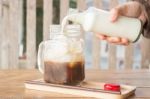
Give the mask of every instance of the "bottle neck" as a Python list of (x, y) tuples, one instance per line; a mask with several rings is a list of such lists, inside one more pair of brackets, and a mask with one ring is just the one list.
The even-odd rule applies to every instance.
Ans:
[(72, 14), (68, 16), (68, 20), (74, 22), (72, 23), (83, 24), (84, 23), (85, 15), (85, 13), (84, 12), (80, 13)]

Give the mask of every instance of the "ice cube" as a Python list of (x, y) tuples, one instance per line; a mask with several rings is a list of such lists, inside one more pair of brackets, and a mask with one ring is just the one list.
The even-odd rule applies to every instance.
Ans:
[(67, 42), (64, 42), (56, 41), (52, 43), (51, 43), (47, 49), (46, 47), (45, 54), (44, 55), (45, 59), (55, 59), (55, 60), (61, 57), (62, 57), (67, 54), (68, 50), (68, 46)]

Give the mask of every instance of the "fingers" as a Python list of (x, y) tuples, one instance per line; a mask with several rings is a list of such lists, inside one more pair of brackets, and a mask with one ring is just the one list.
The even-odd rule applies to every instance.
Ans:
[(124, 14), (125, 13), (126, 13), (127, 8), (126, 10), (127, 7), (126, 6), (128, 5), (124, 4), (122, 5), (120, 5), (114, 8), (109, 12), (111, 13), (110, 20), (111, 22), (115, 22), (118, 18), (119, 16)]
[(129, 45), (129, 43), (128, 39), (125, 38), (121, 38), (121, 45)]
[(114, 37), (105, 36), (107, 35), (96, 34), (96, 37), (100, 38), (99, 39), (108, 41), (110, 43), (120, 45), (126, 45), (124, 46), (129, 45), (129, 43), (128, 39), (124, 38)]
[[(117, 20), (120, 15), (123, 15), (123, 16), (134, 16), (132, 14), (134, 12), (134, 8), (131, 8), (131, 6), (133, 6), (133, 4), (132, 4), (133, 2), (130, 2), (130, 3), (125, 3), (125, 4), (120, 5), (112, 9), (110, 12), (111, 13), (110, 20), (111, 22), (115, 22)], [(130, 4), (131, 3), (131, 4)], [(132, 10), (133, 10), (133, 11)]]
[(102, 40), (106, 40), (107, 38), (107, 36), (106, 35), (98, 34), (97, 32), (96, 37), (97, 37)]
[(129, 42), (128, 39), (124, 38), (121, 38), (121, 43), (126, 44), (130, 43)]
[(119, 16), (119, 10), (117, 8), (113, 8), (110, 12), (111, 13), (110, 20), (111, 22), (115, 22), (117, 20)]
[(115, 22), (118, 18), (120, 15), (130, 17), (138, 18), (139, 17), (142, 21), (146, 18), (143, 17), (145, 17), (143, 11), (144, 13), (143, 9), (144, 10), (142, 5), (139, 3), (135, 1), (131, 1), (126, 3), (125, 3), (114, 8), (109, 12), (111, 12), (110, 21)]
[(129, 45), (129, 43), (128, 39), (116, 37), (107, 37), (107, 41), (110, 43), (116, 44), (119, 45)]
[(107, 37), (107, 41), (112, 43), (116, 43), (121, 42), (121, 38), (117, 37)]

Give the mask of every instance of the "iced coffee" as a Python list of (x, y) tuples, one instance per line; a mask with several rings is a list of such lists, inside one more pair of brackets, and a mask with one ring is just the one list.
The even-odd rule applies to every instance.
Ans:
[(80, 60), (82, 61), (70, 62), (61, 62), (49, 61), (45, 61), (44, 64), (45, 68), (44, 66), (45, 71), (44, 69), (45, 72), (44, 73), (44, 80), (49, 83), (62, 84), (72, 85), (76, 85), (80, 83), (80, 82), (84, 80), (85, 76), (84, 71), (84, 61)]
[(38, 58), (38, 65), (39, 69), (43, 74), (45, 82), (49, 83), (58, 84), (76, 85), (83, 81), (85, 77), (84, 68), (84, 64), (83, 45), (83, 41), (80, 37), (80, 27), (75, 25), (71, 26), (67, 26), (67, 31), (65, 31), (66, 34), (59, 32), (60, 31), (56, 28), (61, 29), (58, 27), (54, 27), (57, 29), (53, 29), (56, 31), (51, 32), (50, 40), (45, 41), (43, 42), (39, 45)]

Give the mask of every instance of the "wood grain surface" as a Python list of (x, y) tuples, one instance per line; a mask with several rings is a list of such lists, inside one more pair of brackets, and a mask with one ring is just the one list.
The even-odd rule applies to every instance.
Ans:
[[(0, 73), (0, 98), (11, 98), (15, 99), (30, 98), (40, 99), (59, 98), (63, 99), (70, 98), (74, 98), (83, 99), (83, 97), (79, 96), (74, 96), (65, 94), (53, 93), (41, 91), (37, 91), (33, 90), (25, 89), (24, 84), (25, 81), (28, 80), (32, 80), (42, 78), (42, 75), (37, 71), (39, 70), (1, 70)], [(149, 95), (150, 89), (150, 71), (146, 70), (138, 70), (132, 71), (134, 70), (116, 71), (108, 71), (90, 70), (86, 70), (86, 80), (95, 81), (97, 81), (109, 83), (116, 83), (127, 84), (137, 86), (137, 89), (134, 96), (131, 97), (131, 99), (139, 99), (143, 98), (150, 99), (150, 93)], [(91, 99), (92, 96), (88, 98)], [(87, 97), (86, 99), (88, 99)]]

